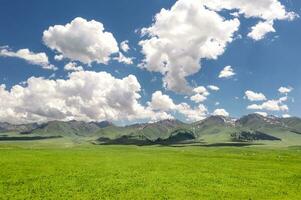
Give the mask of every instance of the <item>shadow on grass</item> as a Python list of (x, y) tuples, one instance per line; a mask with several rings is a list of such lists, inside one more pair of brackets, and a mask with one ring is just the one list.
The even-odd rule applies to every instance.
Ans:
[(52, 139), (61, 138), (61, 136), (55, 136), (43, 137), (39, 136), (25, 137), (13, 137), (1, 136), (0, 139), (0, 141), (28, 141), (41, 140)]
[(102, 140), (103, 138), (99, 140), (97, 140), (99, 141), (91, 144), (98, 145), (124, 145), (145, 146), (152, 146), (171, 147), (179, 148), (188, 147), (209, 147), (207, 148), (214, 147), (244, 147), (258, 145), (263, 145), (258, 143), (239, 142), (219, 143), (215, 143), (209, 144), (205, 142), (201, 141), (196, 142), (196, 141), (191, 140), (181, 141), (174, 142), (176, 141), (158, 141), (150, 142), (152, 141), (134, 140), (135, 139), (127, 140), (118, 139), (114, 140), (110, 140), (108, 139)]

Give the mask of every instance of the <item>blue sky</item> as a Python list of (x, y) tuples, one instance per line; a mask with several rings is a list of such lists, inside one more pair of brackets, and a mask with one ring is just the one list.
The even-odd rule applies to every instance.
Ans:
[[(186, 103), (193, 109), (202, 103), (207, 109), (207, 114), (211, 114), (217, 109), (223, 109), (233, 117), (237, 117), (254, 112), (263, 112), (280, 116), (284, 115), (301, 116), (301, 59), (300, 55), (301, 49), (301, 20), (299, 16), (292, 20), (274, 18), (273, 25), (275, 32), (266, 33), (262, 39), (256, 40), (247, 36), (254, 26), (260, 21), (267, 20), (256, 17), (239, 17), (239, 29), (233, 34), (233, 41), (227, 43), (223, 53), (216, 59), (203, 58), (199, 60), (201, 67), (199, 71), (190, 75), (185, 78), (191, 88), (212, 85), (219, 87), (219, 91), (211, 91), (207, 88), (210, 95), (206, 96), (207, 100), (200, 102), (195, 102), (189, 99), (193, 95), (189, 93), (180, 93), (163, 85), (164, 74), (139, 67), (145, 57), (139, 42), (152, 36), (142, 36), (138, 32), (144, 27), (151, 27), (154, 22), (154, 17), (163, 8), (168, 10), (175, 5), (176, 1), (168, 0), (154, 0), (150, 1), (134, 0), (102, 0), (76, 1), (66, 0), (62, 1), (54, 0), (39, 1), (35, 0), (22, 1), (10, 0), (2, 0), (0, 10), (0, 46), (4, 49), (15, 52), (21, 49), (27, 49), (35, 53), (44, 52), (52, 65), (58, 68), (56, 71), (48, 70), (29, 62), (24, 59), (13, 56), (0, 56), (0, 83), (6, 86), (6, 91), (10, 91), (12, 87), (26, 81), (31, 77), (42, 77), (53, 80), (62, 79), (68, 80), (68, 74), (73, 73), (63, 69), (66, 64), (73, 61), (88, 71), (107, 72), (117, 79), (121, 79), (131, 74), (136, 77), (141, 87), (139, 104), (147, 108), (147, 102), (151, 101), (154, 92), (161, 91), (163, 95), (168, 95), (175, 105)], [(90, 66), (77, 60), (66, 58), (61, 61), (54, 60), (54, 56), (60, 54), (57, 50), (51, 49), (43, 40), (43, 32), (51, 26), (58, 25), (65, 25), (76, 18), (80, 17), (88, 21), (94, 20), (103, 24), (105, 31), (112, 33), (117, 43), (128, 40), (131, 49), (123, 55), (134, 58), (133, 64), (125, 64), (112, 59), (107, 64), (91, 62)], [(269, 100), (275, 100), (285, 96), (289, 97), (286, 101), (281, 103), (289, 108), (283, 111), (264, 109), (251, 110), (246, 107), (253, 104), (260, 105)], [(301, 15), (301, 1), (280, 1), (286, 11)], [(253, 101), (247, 99), (245, 92), (249, 90), (257, 94), (261, 93), (265, 96), (265, 100)], [(235, 73), (233, 77), (219, 78), (219, 73), (227, 66), (231, 66)], [(229, 14), (239, 9), (215, 11), (226, 20), (235, 18)], [(172, 109), (166, 112), (184, 121), (187, 117), (177, 110)], [(292, 88), (291, 92), (281, 93), (277, 90), (281, 87)], [(55, 118), (42, 116), (43, 120)], [(116, 121), (123, 121), (123, 118), (116, 118)], [(116, 56), (116, 53), (109, 56)]]

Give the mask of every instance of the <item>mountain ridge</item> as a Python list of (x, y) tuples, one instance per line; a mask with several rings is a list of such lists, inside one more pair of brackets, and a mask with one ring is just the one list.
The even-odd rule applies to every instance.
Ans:
[(118, 126), (111, 122), (107, 121), (98, 122), (68, 121), (52, 121), (41, 124), (36, 123), (23, 125), (14, 125), (7, 123), (0, 123), (0, 133), (14, 132), (19, 136), (50, 137), (57, 137), (70, 138), (78, 140), (88, 140), (97, 141), (101, 143), (122, 144), (133, 144), (131, 143), (144, 144), (181, 143), (186, 141), (214, 143), (215, 142), (243, 142), (266, 141), (273, 141), (290, 142), (294, 140), (301, 140), (301, 119), (296, 117), (286, 118), (280, 118), (273, 116), (264, 116), (257, 114), (250, 114), (237, 119), (221, 116), (210, 116), (200, 121), (188, 124), (176, 119), (169, 119), (151, 123), (134, 124), (125, 126)]

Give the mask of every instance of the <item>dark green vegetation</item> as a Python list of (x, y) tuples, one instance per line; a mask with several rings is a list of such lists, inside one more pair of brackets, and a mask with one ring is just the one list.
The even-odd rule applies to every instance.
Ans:
[(142, 147), (132, 146), (116, 146), (82, 145), (66, 148), (68, 142), (61, 139), (55, 139), (50, 142), (45, 140), (35, 143), (0, 143), (0, 199), (142, 199), (250, 199), (291, 199), (295, 200), (301, 198), (301, 148), (282, 148), (277, 150), (257, 148), (238, 148), (230, 147), (226, 148), (190, 147), (177, 148), (173, 147), (147, 146)]
[(94, 122), (88, 123), (76, 121), (62, 122), (58, 121), (54, 121), (43, 124), (12, 125), (5, 123), (0, 123), (0, 131), (3, 135), (0, 134), (0, 140), (17, 140), (46, 139), (50, 137), (61, 137), (81, 143), (87, 141), (94, 144), (120, 144), (153, 145), (157, 144), (166, 145), (175, 145), (191, 143), (192, 144), (197, 143), (207, 145), (226, 143), (244, 143), (257, 145), (261, 144), (287, 147), (301, 144), (301, 119), (297, 118), (279, 118), (271, 116), (265, 117), (256, 114), (252, 114), (237, 120), (220, 116), (211, 116), (204, 120), (191, 124), (186, 124), (177, 120), (165, 120), (154, 123), (136, 124), (123, 127), (116, 126), (109, 122), (102, 122), (98, 123)]

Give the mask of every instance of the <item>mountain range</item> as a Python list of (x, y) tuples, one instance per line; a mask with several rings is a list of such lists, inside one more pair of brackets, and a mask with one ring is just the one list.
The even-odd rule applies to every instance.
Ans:
[(229, 117), (219, 116), (211, 116), (203, 120), (190, 124), (184, 123), (178, 120), (165, 120), (153, 123), (134, 124), (127, 126), (117, 126), (112, 123), (107, 121), (99, 122), (92, 122), (70, 121), (66, 122), (58, 121), (53, 121), (42, 124), (33, 123), (33, 124), (16, 125), (7, 123), (0, 123), (0, 141), (27, 140), (37, 140), (46, 139), (65, 138), (80, 141), (88, 141), (97, 144), (128, 144), (141, 145), (166, 144), (170, 145), (175, 144), (186, 144), (199, 143), (206, 144), (229, 143), (240, 143), (263, 144), (270, 143), (290, 146), (301, 145), (301, 119), (296, 117), (288, 118), (280, 118), (273, 116), (269, 116), (265, 117), (258, 114), (251, 114), (238, 119), (234, 119)]

